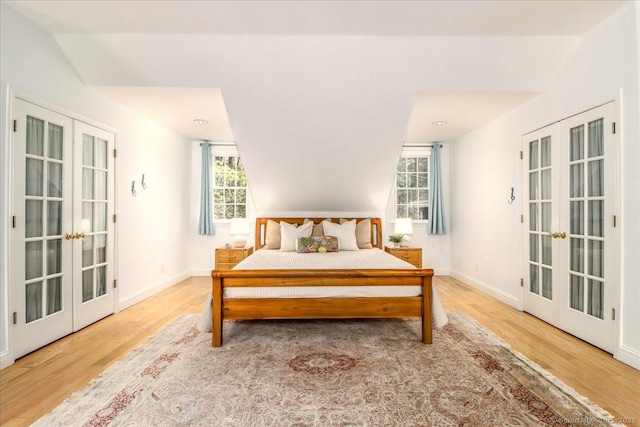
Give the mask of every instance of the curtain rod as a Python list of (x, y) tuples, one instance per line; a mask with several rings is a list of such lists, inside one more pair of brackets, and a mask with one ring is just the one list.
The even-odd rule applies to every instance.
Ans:
[(439, 145), (441, 149), (442, 147), (443, 149), (443, 145), (442, 143), (438, 144), (431, 143), (431, 144), (409, 143), (411, 144), (403, 144), (403, 147), (432, 147), (435, 145)]
[(201, 142), (199, 145), (201, 146), (208, 142), (209, 145), (218, 146), (232, 146), (236, 144), (236, 142), (234, 141), (204, 141), (206, 142)]

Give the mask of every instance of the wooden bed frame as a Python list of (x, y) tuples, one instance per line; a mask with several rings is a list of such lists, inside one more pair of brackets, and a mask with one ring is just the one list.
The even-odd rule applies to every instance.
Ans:
[[(432, 269), (320, 269), (308, 270), (266, 269), (264, 270), (213, 270), (211, 275), (213, 290), (212, 323), (212, 346), (221, 347), (223, 340), (222, 329), (224, 319), (335, 319), (358, 318), (395, 318), (418, 317), (422, 318), (422, 343), (432, 344)], [(399, 286), (416, 285), (421, 287), (421, 295), (413, 297), (365, 297), (297, 298), (224, 298), (224, 289), (232, 287), (353, 286)], [(264, 235), (268, 219), (293, 223), (302, 224), (305, 218), (256, 218), (256, 250), (264, 247)], [(373, 247), (382, 248), (381, 218), (371, 218), (371, 234)], [(326, 218), (309, 218), (317, 224)], [(333, 222), (339, 223), (339, 218), (332, 218)]]

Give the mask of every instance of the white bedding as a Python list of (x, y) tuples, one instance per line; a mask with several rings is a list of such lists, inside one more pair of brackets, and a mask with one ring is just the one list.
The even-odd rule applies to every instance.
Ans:
[[(376, 248), (353, 251), (342, 251), (335, 253), (310, 253), (283, 252), (276, 250), (259, 250), (239, 263), (234, 269), (246, 270), (259, 269), (415, 269), (413, 265)], [(224, 289), (224, 298), (285, 298), (308, 297), (396, 297), (419, 296), (422, 289), (418, 286), (312, 286), (310, 287), (280, 287), (272, 288), (260, 287), (232, 288)], [(433, 329), (439, 329), (447, 323), (448, 319), (445, 311), (441, 304), (435, 285), (433, 285), (432, 307), (433, 313)], [(199, 322), (200, 329), (206, 332), (211, 332), (212, 315), (211, 310), (212, 296), (209, 295)]]

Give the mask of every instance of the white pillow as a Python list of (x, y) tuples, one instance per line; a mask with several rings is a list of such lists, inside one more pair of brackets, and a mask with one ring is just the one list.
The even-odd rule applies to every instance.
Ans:
[(299, 227), (295, 224), (292, 224), (282, 221), (280, 223), (280, 230), (281, 238), (280, 251), (296, 252), (296, 242), (299, 237), (310, 237), (312, 232), (313, 222), (309, 222)]
[(339, 246), (339, 250), (342, 251), (358, 250), (356, 235), (356, 219), (339, 224), (333, 223), (326, 220), (322, 222), (325, 236), (334, 236), (338, 238)]

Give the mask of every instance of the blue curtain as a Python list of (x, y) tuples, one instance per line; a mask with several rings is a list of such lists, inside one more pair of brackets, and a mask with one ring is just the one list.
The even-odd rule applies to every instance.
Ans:
[(202, 162), (201, 163), (201, 190), (200, 211), (198, 232), (202, 235), (215, 235), (215, 228), (213, 218), (214, 207), (213, 188), (213, 174), (212, 170), (210, 145), (208, 141), (204, 141), (201, 145)]
[(446, 234), (446, 230), (444, 206), (441, 172), (441, 148), (439, 143), (435, 143), (432, 148), (431, 152), (430, 161), (429, 187), (430, 191), (429, 200), (430, 213), (429, 218), (429, 234), (443, 235)]

